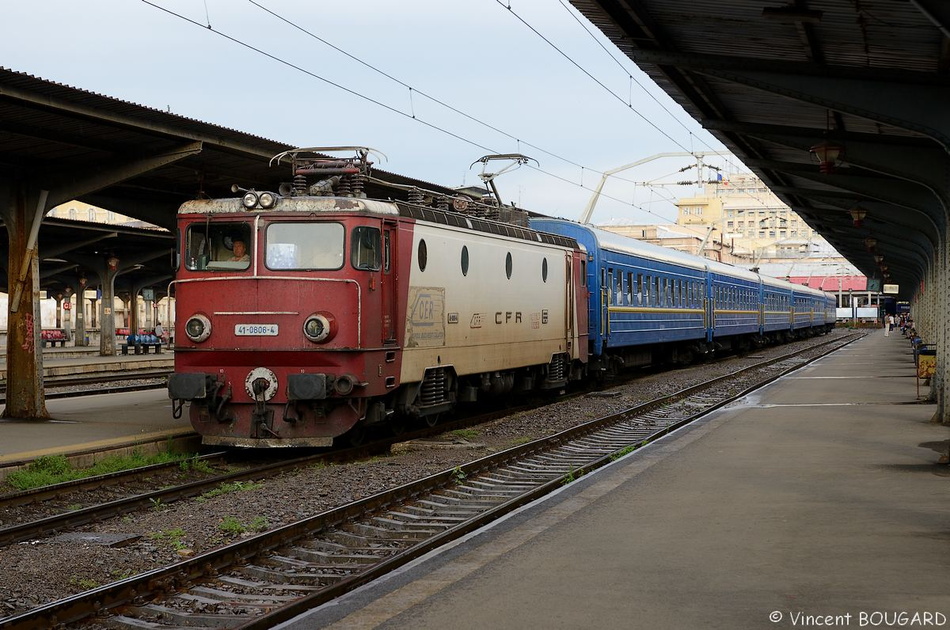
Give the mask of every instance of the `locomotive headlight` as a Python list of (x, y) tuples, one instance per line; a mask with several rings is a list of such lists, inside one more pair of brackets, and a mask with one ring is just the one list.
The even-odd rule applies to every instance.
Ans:
[(185, 332), (187, 337), (192, 341), (196, 343), (202, 342), (210, 336), (211, 330), (211, 325), (210, 321), (206, 316), (198, 314), (191, 317), (185, 324)]
[(273, 208), (276, 204), (277, 200), (277, 196), (270, 192), (261, 192), (259, 196), (259, 202), (262, 208), (267, 209)]
[(243, 206), (247, 209), (251, 209), (255, 207), (259, 202), (259, 198), (257, 193), (253, 191), (247, 191), (242, 200)]
[(303, 326), (303, 331), (306, 337), (313, 342), (320, 343), (330, 340), (336, 334), (336, 321), (331, 315), (323, 313), (315, 313), (307, 318)]

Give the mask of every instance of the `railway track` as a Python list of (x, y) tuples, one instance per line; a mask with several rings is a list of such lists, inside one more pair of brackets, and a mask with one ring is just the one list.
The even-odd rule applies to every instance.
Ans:
[[(112, 371), (78, 375), (44, 376), (45, 398), (49, 399), (145, 390), (166, 387), (165, 380), (171, 372), (170, 368), (142, 368), (128, 370), (118, 373)], [(6, 383), (0, 380), (0, 402), (5, 403)], [(121, 382), (116, 382), (117, 378), (121, 378)]]
[[(211, 551), (182, 562), (106, 585), (0, 621), (4, 628), (39, 628), (84, 620), (127, 628), (206, 625), (221, 627), (266, 628), (341, 595), (562, 486), (566, 483), (674, 430), (817, 358), (814, 347), (774, 359), (549, 437), (541, 439)], [(837, 339), (820, 356), (852, 341)]]
[[(0, 522), (10, 522), (2, 516), (24, 506), (30, 507), (41, 515), (25, 522), (0, 528), (0, 547), (59, 533), (156, 505), (168, 505), (177, 501), (200, 496), (225, 484), (259, 480), (311, 465), (353, 461), (379, 454), (388, 450), (394, 443), (428, 438), (442, 433), (475, 425), (517, 410), (508, 409), (503, 412), (491, 412), (434, 427), (427, 427), (351, 448), (317, 452), (289, 459), (280, 454), (277, 461), (246, 460), (241, 452), (224, 452), (210, 453), (178, 462), (151, 465), (23, 491), (0, 495)], [(199, 462), (211, 467), (236, 469), (187, 482), (170, 484), (181, 465), (194, 468)], [(124, 487), (123, 495), (106, 502), (93, 503), (84, 496), (115, 486)], [(69, 506), (68, 510), (43, 509), (42, 504), (53, 499), (59, 504)], [(160, 489), (139, 492), (143, 485)]]

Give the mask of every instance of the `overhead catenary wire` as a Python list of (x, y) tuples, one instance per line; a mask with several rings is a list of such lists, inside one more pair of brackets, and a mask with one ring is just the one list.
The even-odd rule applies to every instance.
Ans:
[(550, 40), (512, 9), (510, 3), (506, 4), (500, 0), (495, 0), (496, 3), (508, 10), (510, 14), (518, 20), (555, 50), (579, 70), (598, 85), (609, 94), (622, 103), (644, 121), (682, 150), (686, 152), (692, 152), (688, 148), (674, 138), (652, 121), (617, 94), (598, 79)]
[[(237, 37), (230, 35), (207, 24), (203, 24), (181, 14), (147, 0), (141, 0), (147, 5), (218, 36), (274, 61), (380, 107), (390, 112), (418, 122), (434, 130), (490, 153), (498, 153), (499, 151), (483, 144), (396, 108), (358, 91), (326, 78), (297, 64), (266, 51)], [(601, 194), (606, 198), (658, 218), (665, 222), (674, 222), (666, 217), (630, 202), (610, 195)], [(529, 165), (530, 168), (550, 177), (584, 190), (593, 191), (589, 187), (541, 168)], [(602, 171), (576, 164), (575, 165), (598, 173)], [(514, 136), (506, 135), (517, 140)], [(568, 160), (564, 161), (575, 164)]]
[[(603, 176), (603, 172), (538, 146), (462, 110), (416, 87), (410, 85), (404, 81), (355, 55), (284, 16), (254, 0), (248, 0), (249, 3), (289, 26), (320, 42), (359, 64), (371, 70), (409, 90), (411, 103), (411, 95), (415, 93), (467, 119), (508, 138), (514, 141), (519, 145), (518, 150), (522, 150), (520, 146), (522, 144), (549, 156), (581, 169), (581, 184), (583, 184), (583, 171), (588, 170)], [(615, 177), (619, 180), (635, 183), (622, 177)]]
[[(328, 79), (295, 63), (268, 52), (254, 45), (212, 27), (209, 16), (206, 11), (206, 23), (202, 24), (188, 17), (147, 0), (141, 0), (146, 4), (193, 25), (214, 33), (220, 37), (265, 57), (357, 97), (365, 100), (388, 111), (419, 122), (427, 127), (485, 151), (497, 153), (497, 150), (445, 128), (422, 119), (416, 115), (411, 103), (411, 94), (414, 92), (469, 119), (497, 132), (517, 142), (519, 146), (523, 143), (546, 154), (583, 169), (580, 183), (536, 166), (528, 166), (533, 170), (567, 184), (588, 191), (595, 190), (583, 184), (583, 171), (588, 170), (602, 175), (602, 171), (584, 166), (524, 141), (421, 91), (359, 59), (355, 56), (300, 27), (256, 2), (249, 0), (250, 3), (303, 32), (328, 45), (361, 64), (406, 87), (410, 94), (410, 112), (406, 113), (377, 99)], [(600, 192), (600, 196), (652, 216), (665, 223), (675, 223), (675, 221), (630, 201)], [(622, 177), (614, 178), (636, 185), (639, 183)]]
[[(559, 0), (560, 5), (572, 16), (575, 21), (587, 34), (628, 76), (630, 81), (634, 83), (648, 96), (662, 108), (672, 119), (689, 133), (691, 144), (693, 139), (699, 140), (708, 150), (717, 151), (709, 143), (695, 134), (649, 90), (640, 83), (620, 60), (607, 49), (603, 44), (579, 18), (575, 11), (570, 8), (563, 0)], [(523, 18), (512, 9), (510, 4), (504, 4), (499, 0), (495, 0), (496, 4), (500, 4), (526, 26), (561, 54), (567, 57), (565, 53), (543, 36)], [(738, 171), (740, 167), (726, 156), (723, 160)], [(766, 201), (750, 193), (746, 193), (764, 205), (768, 205)], [(603, 87), (603, 85), (588, 72), (584, 71), (586, 75), (594, 80)], [(695, 153), (694, 148), (686, 149), (689, 153)], [(632, 94), (628, 100), (632, 103)], [(615, 178), (627, 181), (623, 178)], [(633, 110), (639, 115), (643, 115)]]

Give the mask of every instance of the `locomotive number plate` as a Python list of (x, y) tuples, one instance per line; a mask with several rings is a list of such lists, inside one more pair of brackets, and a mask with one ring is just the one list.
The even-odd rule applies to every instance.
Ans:
[(236, 324), (234, 334), (237, 336), (278, 336), (279, 327), (277, 324)]

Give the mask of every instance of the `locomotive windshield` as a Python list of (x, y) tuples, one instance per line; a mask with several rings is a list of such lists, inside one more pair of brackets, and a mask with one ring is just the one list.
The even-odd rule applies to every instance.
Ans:
[(190, 270), (245, 270), (250, 266), (252, 241), (250, 226), (244, 223), (200, 223), (189, 226), (186, 235), (185, 252), (185, 267)]
[(342, 268), (344, 259), (345, 231), (343, 225), (338, 223), (312, 223), (280, 222), (270, 224), (266, 231), (266, 255), (265, 264), (267, 268), (277, 270), (297, 269), (302, 270), (333, 270)]

